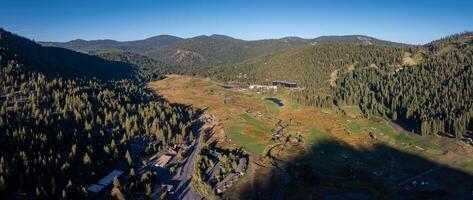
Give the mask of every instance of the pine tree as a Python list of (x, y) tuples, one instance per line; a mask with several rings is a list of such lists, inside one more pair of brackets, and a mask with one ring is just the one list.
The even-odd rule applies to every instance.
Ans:
[(89, 166), (91, 163), (92, 162), (88, 154), (89, 153), (85, 153), (85, 154), (82, 160), (84, 165)]
[(125, 156), (126, 159), (129, 165), (129, 166), (133, 166), (133, 161), (130, 154), (128, 150), (127, 149)]

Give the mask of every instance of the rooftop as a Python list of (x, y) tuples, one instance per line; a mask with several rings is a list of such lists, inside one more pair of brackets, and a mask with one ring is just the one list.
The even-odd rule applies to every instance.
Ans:
[(173, 156), (169, 155), (163, 155), (155, 162), (155, 166), (163, 167), (170, 161)]
[(116, 177), (118, 177), (122, 175), (123, 173), (123, 171), (118, 170), (114, 170), (111, 172), (106, 176), (99, 181), (98, 184), (104, 186), (108, 186), (111, 182), (112, 184), (113, 179)]
[(100, 192), (104, 187), (104, 186), (96, 184), (91, 184), (91, 185), (87, 187), (87, 191), (93, 192), (96, 193)]

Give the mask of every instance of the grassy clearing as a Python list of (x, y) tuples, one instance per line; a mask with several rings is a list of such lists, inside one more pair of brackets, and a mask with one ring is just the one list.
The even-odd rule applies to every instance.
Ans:
[(250, 125), (258, 128), (262, 130), (263, 131), (269, 131), (273, 128), (271, 126), (251, 116), (246, 113), (242, 115), (242, 117), (248, 125)]
[(297, 112), (300, 111), (300, 107), (298, 102), (292, 99), (288, 100), (289, 105), (292, 110), (293, 111)]
[(329, 138), (328, 134), (324, 131), (320, 129), (317, 127), (311, 127), (309, 130), (309, 143), (307, 144), (312, 145), (317, 144), (317, 143), (328, 140)]
[(239, 146), (241, 146), (250, 152), (254, 154), (260, 154), (264, 151), (265, 145), (260, 143), (254, 138), (248, 135), (243, 131), (244, 127), (241, 125), (234, 125), (236, 126), (229, 127), (226, 132), (230, 138), (231, 139)]
[(354, 133), (354, 134), (362, 132), (365, 127), (364, 127), (358, 123), (353, 121), (348, 121), (345, 125), (350, 133)]
[(469, 171), (473, 171), (473, 161), (467, 161), (461, 164), (460, 165), (459, 167), (464, 170)]
[(270, 100), (266, 99), (265, 98), (264, 103), (266, 107), (267, 111), (274, 113), (278, 113), (280, 110), (280, 106), (278, 105), (274, 102)]
[(390, 144), (395, 146), (399, 146), (403, 148), (419, 148), (423, 149), (424, 153), (431, 158), (435, 159), (444, 153), (441, 146), (428, 138), (417, 135), (405, 133), (397, 131), (386, 123), (384, 122), (376, 122), (371, 120), (363, 119), (359, 119), (361, 120), (348, 121), (344, 124), (349, 132), (357, 134), (357, 133), (368, 132), (368, 131), (376, 134), (377, 138), (382, 141)]
[(266, 139), (267, 134), (272, 128), (271, 126), (245, 113), (241, 115), (243, 122), (233, 125), (226, 129), (226, 132), (230, 139), (231, 139), (239, 146), (241, 146), (250, 152), (258, 155), (264, 152), (265, 145), (263, 141)]
[(334, 113), (334, 110), (332, 108), (324, 107), (325, 108), (321, 108), (322, 112), (330, 114)]
[(341, 109), (345, 112), (347, 116), (353, 117), (357, 117), (362, 116), (361, 110), (360, 110), (358, 106), (342, 106)]

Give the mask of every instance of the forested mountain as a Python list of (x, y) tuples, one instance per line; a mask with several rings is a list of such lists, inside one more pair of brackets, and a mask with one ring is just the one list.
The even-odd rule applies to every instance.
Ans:
[(313, 45), (322, 44), (355, 44), (378, 45), (401, 45), (401, 44), (389, 42), (365, 36), (358, 35), (354, 36), (325, 36), (312, 39), (306, 39), (295, 37), (287, 37), (279, 39), (258, 40), (250, 41), (241, 40), (221, 35), (213, 35), (209, 36), (200, 36), (184, 40), (173, 45), (148, 54), (152, 58), (163, 61), (168, 64), (176, 66), (185, 66), (189, 67), (204, 66), (213, 66), (238, 63), (253, 58), (292, 49), (301, 46), (309, 44)]
[(87, 41), (79, 39), (63, 43), (57, 42), (41, 42), (46, 46), (54, 46), (66, 48), (81, 52), (85, 52), (91, 54), (97, 54), (111, 52), (130, 52), (148, 56), (156, 60), (163, 61), (166, 65), (191, 67), (202, 66), (213, 66), (225, 64), (233, 64), (241, 62), (245, 60), (282, 51), (300, 46), (309, 44), (313, 45), (324, 44), (352, 44), (375, 45), (402, 45), (362, 35), (334, 36), (323, 36), (312, 39), (306, 39), (295, 37), (288, 37), (277, 39), (258, 40), (248, 41), (237, 39), (223, 35), (212, 35), (208, 36), (204, 35), (185, 39), (166, 35), (162, 35), (142, 40), (124, 42), (120, 42), (112, 40), (97, 40)]
[(403, 57), (404, 53), (415, 50), (416, 47), (398, 46), (368, 45), (336, 45), (318, 44), (316, 45), (308, 45), (277, 53), (248, 60), (244, 62), (215, 69), (209, 72), (209, 76), (214, 76), (220, 79), (246, 83), (254, 83), (267, 84), (274, 80), (286, 80), (296, 82), (300, 86), (305, 88), (305, 92), (312, 95), (323, 96), (331, 95), (330, 85), (333, 85), (339, 73), (352, 70), (359, 67), (368, 67), (376, 68), (382, 66), (400, 66), (403, 62)]
[(311, 44), (315, 45), (316, 44), (354, 44), (373, 45), (404, 45), (404, 44), (387, 41), (367, 36), (361, 35), (346, 35), (344, 36), (321, 36), (311, 40)]
[(173, 68), (172, 66), (168, 66), (163, 63), (143, 55), (127, 52), (107, 52), (105, 53), (101, 53), (97, 55), (97, 56), (107, 60), (113, 61), (124, 62), (134, 66), (136, 70), (134, 71), (139, 71), (142, 78), (146, 80), (154, 80), (159, 79), (164, 77), (163, 75), (169, 71), (169, 69)]
[(34, 42), (22, 37), (13, 34), (2, 29), (0, 29), (0, 55), (2, 59), (1, 65), (6, 65), (8, 60), (17, 60), (19, 61), (31, 70), (35, 70), (48, 75), (59, 75), (73, 77), (88, 76), (92, 76), (100, 78), (120, 78), (127, 77), (133, 73), (133, 67), (128, 64), (120, 62), (113, 62), (104, 60), (96, 57), (61, 48), (51, 47), (44, 47)]
[(473, 38), (472, 31), (448, 37), (425, 45), (422, 49), (424, 60), (415, 66), (403, 66), (395, 69), (385, 66), (378, 68), (358, 68), (351, 72), (343, 74), (337, 81), (337, 86), (335, 90), (337, 102), (359, 105), (364, 114), (368, 116), (375, 114), (387, 116), (394, 120), (407, 123), (413, 129), (423, 135), (432, 135), (436, 134), (454, 136), (459, 139), (464, 136), (472, 134), (473, 128)]
[(199, 36), (187, 39), (173, 45), (149, 54), (150, 57), (163, 61), (168, 64), (186, 66), (203, 66), (216, 65), (241, 62), (246, 59), (287, 49), (306, 43), (307, 40), (300, 38), (293, 37), (287, 38), (267, 40), (245, 41), (221, 35), (213, 35), (209, 36)]
[[(140, 171), (141, 163), (136, 158), (155, 152), (166, 143), (182, 144), (186, 139), (193, 138), (192, 128), (198, 110), (185, 106), (170, 104), (146, 89), (144, 77), (120, 72), (121, 66), (133, 66), (119, 62), (111, 62), (95, 57), (58, 48), (46, 48), (26, 39), (2, 30), (0, 44), (0, 163), (0, 199), (24, 198), (29, 199), (85, 199), (88, 194), (86, 187), (108, 174), (111, 170), (118, 169), (125, 172), (126, 182), (113, 181), (112, 197), (123, 199), (132, 194), (139, 199), (140, 195), (149, 194), (152, 188), (153, 174)], [(104, 199), (111, 199), (110, 193), (106, 193)], [(145, 70), (138, 70), (140, 75)]]
[(124, 41), (124, 42), (112, 40), (92, 40), (88, 41), (80, 39), (73, 40), (68, 42), (41, 42), (42, 45), (47, 46), (52, 46), (65, 48), (81, 52), (92, 54), (107, 52), (131, 52), (140, 54), (144, 54), (158, 50), (164, 47), (173, 45), (184, 39), (169, 35), (159, 35), (152, 37), (146, 39), (133, 41)]

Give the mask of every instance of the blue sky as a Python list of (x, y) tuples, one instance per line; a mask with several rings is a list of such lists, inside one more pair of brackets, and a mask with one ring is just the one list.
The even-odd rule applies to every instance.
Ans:
[(473, 30), (473, 0), (378, 0), (357, 0), (305, 1), (293, 0), (289, 1), (267, 0), (260, 1), (242, 0), (238, 1), (222, 0), (196, 0), (192, 1), (176, 0), (65, 0), (29, 0), (0, 0), (0, 27), (38, 41), (66, 41), (79, 38), (90, 40), (95, 39), (134, 40), (162, 34), (168, 34), (183, 37), (191, 37), (199, 35), (224, 34), (237, 38), (249, 40), (295, 36), (312, 38), (323, 35), (335, 35), (362, 34), (393, 41), (415, 44), (421, 44), (454, 33)]

